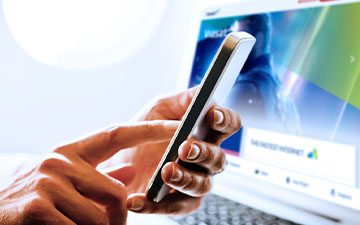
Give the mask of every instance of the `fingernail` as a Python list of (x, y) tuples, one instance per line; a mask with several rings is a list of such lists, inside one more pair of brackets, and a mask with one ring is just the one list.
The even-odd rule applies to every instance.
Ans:
[(215, 124), (219, 125), (220, 124), (223, 122), (224, 118), (223, 112), (219, 111), (221, 110), (215, 109), (214, 112), (214, 120)]
[(197, 144), (191, 144), (191, 147), (189, 152), (187, 156), (187, 159), (192, 160), (196, 159), (199, 156), (200, 150), (199, 146), (195, 145)]
[(181, 180), (183, 176), (183, 174), (181, 170), (176, 168), (174, 165), (173, 168), (172, 174), (170, 180), (174, 182), (177, 182)]
[(134, 198), (131, 203), (131, 205), (130, 209), (134, 211), (138, 211), (142, 209), (143, 209), (144, 205), (144, 203), (142, 199), (138, 198)]

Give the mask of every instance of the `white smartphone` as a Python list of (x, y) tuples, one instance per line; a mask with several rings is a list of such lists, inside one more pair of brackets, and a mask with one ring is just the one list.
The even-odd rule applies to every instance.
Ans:
[(147, 188), (147, 198), (152, 201), (157, 202), (161, 201), (171, 189), (171, 188), (164, 183), (161, 176), (161, 170), (166, 163), (173, 161), (178, 161), (178, 148), (187, 138), (205, 139), (208, 129), (203, 120), (210, 107), (216, 104), (219, 105), (223, 104), (231, 90), (238, 76), (256, 41), (254, 37), (245, 32), (232, 32), (226, 36), (211, 64), (188, 108), (179, 126), (169, 144)]

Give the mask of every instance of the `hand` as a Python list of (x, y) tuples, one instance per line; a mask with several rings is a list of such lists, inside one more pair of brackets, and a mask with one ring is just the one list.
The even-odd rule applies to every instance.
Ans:
[(35, 224), (39, 225), (44, 224), (54, 225), (63, 224), (125, 224), (127, 215), (126, 201), (127, 197), (127, 191), (124, 185), (130, 182), (134, 174), (134, 169), (130, 166), (121, 166), (105, 175), (94, 169), (99, 163), (109, 158), (119, 150), (146, 143), (169, 140), (178, 126), (178, 122), (166, 121), (149, 121), (129, 124), (109, 129), (79, 141), (57, 148), (43, 159), (30, 171), (19, 177), (8, 187), (0, 192), (0, 224)]
[[(117, 158), (118, 162), (130, 162), (134, 165), (136, 172), (135, 179), (127, 186), (131, 194), (127, 203), (129, 209), (135, 212), (144, 213), (181, 214), (190, 212), (198, 208), (204, 195), (210, 190), (212, 183), (212, 174), (217, 173), (222, 171), (226, 161), (224, 152), (219, 146), (223, 140), (235, 133), (241, 127), (240, 116), (234, 111), (216, 106), (211, 108), (204, 119), (211, 130), (205, 140), (188, 139), (181, 145), (178, 151), (179, 156), (182, 161), (204, 168), (207, 172), (205, 173), (190, 169), (173, 162), (167, 163), (163, 168), (162, 173), (162, 177), (165, 183), (174, 190), (159, 203), (154, 203), (148, 200), (144, 193), (146, 187), (158, 164), (169, 142), (154, 143), (140, 146), (133, 150), (120, 152)], [(197, 89), (198, 88), (194, 88), (177, 95), (160, 99), (151, 104), (138, 120), (142, 120), (146, 121), (159, 119), (164, 120), (181, 120)]]

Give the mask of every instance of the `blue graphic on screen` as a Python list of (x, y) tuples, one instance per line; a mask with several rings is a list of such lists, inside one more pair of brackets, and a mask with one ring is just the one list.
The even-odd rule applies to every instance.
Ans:
[[(324, 51), (332, 47), (333, 40), (328, 42), (326, 36), (336, 31), (333, 17), (345, 14), (350, 15), (359, 12), (360, 4), (356, 3), (356, 10), (352, 4), (295, 10), (279, 12), (239, 16), (208, 20), (202, 22), (189, 83), (189, 87), (198, 85), (201, 81), (223, 40), (226, 35), (233, 31), (245, 31), (253, 35), (257, 41), (236, 82), (229, 96), (225, 105), (239, 112), (241, 116), (243, 126), (248, 126), (290, 134), (298, 135), (351, 144), (359, 148), (360, 126), (360, 103), (356, 93), (360, 84), (359, 71), (351, 68), (359, 68), (359, 62), (351, 64), (344, 62), (345, 56), (337, 52), (341, 51), (358, 49), (351, 57), (360, 58), (360, 46), (359, 41), (355, 41), (356, 45), (350, 45), (341, 40), (337, 41), (344, 44), (337, 49), (333, 49), (336, 63), (326, 64), (329, 54)], [(223, 143), (222, 147), (238, 154), (240, 148), (241, 130)], [(350, 82), (341, 82), (348, 87), (344, 90), (338, 90), (338, 83), (334, 81), (343, 75), (331, 67), (347, 72)], [(342, 32), (351, 36), (356, 40), (360, 40), (360, 33), (349, 26), (349, 28), (342, 27)], [(333, 78), (334, 82), (329, 84), (329, 78)], [(360, 27), (360, 19), (357, 26)]]

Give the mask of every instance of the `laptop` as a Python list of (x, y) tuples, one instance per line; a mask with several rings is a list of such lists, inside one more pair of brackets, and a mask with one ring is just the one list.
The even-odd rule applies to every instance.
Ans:
[[(238, 78), (224, 106), (237, 110), (242, 118), (243, 128), (227, 140), (222, 145), (226, 152), (228, 161), (226, 169), (222, 174), (215, 176), (211, 197), (217, 199), (208, 201), (214, 204), (222, 199), (228, 202), (222, 205), (234, 205), (226, 215), (234, 215), (240, 207), (247, 207), (253, 210), (259, 210), (249, 224), (268, 224), (269, 222), (254, 222), (260, 214), (285, 220), (279, 224), (291, 223), (308, 224), (359, 224), (360, 218), (360, 1), (348, 0), (331, 1), (327, 0), (249, 0), (206, 7), (197, 31), (197, 40), (188, 46), (188, 56), (192, 55), (192, 60), (188, 62), (189, 73), (183, 73), (180, 84), (182, 88), (192, 87), (199, 84), (225, 36), (232, 31), (245, 31), (256, 37), (257, 42)], [(217, 224), (200, 220), (194, 218), (179, 220), (183, 224)], [(229, 218), (225, 224), (237, 224)]]

